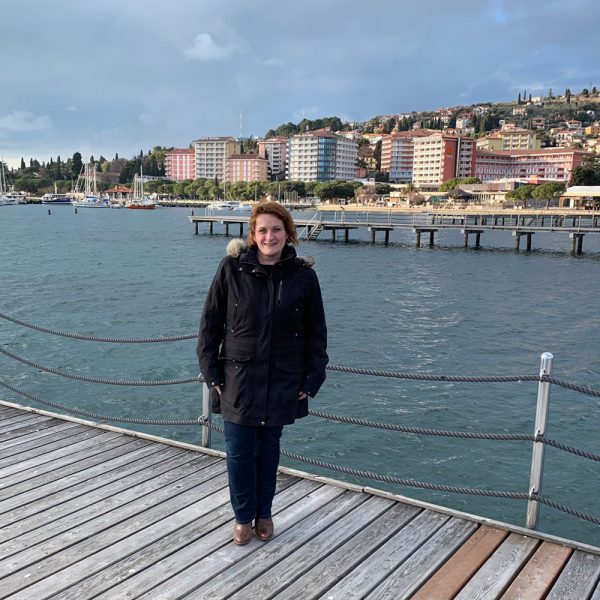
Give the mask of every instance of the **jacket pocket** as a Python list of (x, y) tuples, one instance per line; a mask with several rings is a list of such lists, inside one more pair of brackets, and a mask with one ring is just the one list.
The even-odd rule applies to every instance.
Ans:
[(227, 404), (234, 408), (238, 408), (247, 404), (252, 384), (252, 364), (249, 355), (239, 354), (229, 354), (219, 357), (223, 365), (224, 382), (223, 393), (221, 400), (221, 404)]
[(276, 389), (273, 390), (282, 403), (289, 407), (294, 406), (298, 399), (298, 394), (301, 390), (303, 371), (303, 360), (299, 358), (282, 358), (275, 361), (275, 375), (272, 379), (271, 385)]

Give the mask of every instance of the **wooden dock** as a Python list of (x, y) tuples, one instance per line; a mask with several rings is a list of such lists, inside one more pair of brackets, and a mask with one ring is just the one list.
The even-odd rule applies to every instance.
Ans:
[(598, 600), (600, 596), (600, 550), (392, 495), (282, 468), (274, 504), (275, 537), (268, 543), (255, 540), (242, 548), (231, 543), (232, 513), (229, 507), (225, 461), (220, 453), (128, 431), (0, 402), (0, 598), (39, 600), (134, 599), (288, 599), (337, 598), (402, 599), (527, 599)]
[[(521, 250), (521, 238), (525, 239), (527, 252), (532, 249), (532, 237), (537, 233), (562, 233), (568, 235), (570, 253), (582, 254), (584, 235), (600, 234), (600, 213), (596, 211), (579, 211), (555, 209), (527, 211), (489, 210), (456, 210), (436, 209), (420, 210), (412, 209), (400, 210), (360, 211), (355, 210), (319, 211), (311, 219), (293, 218), (301, 239), (315, 240), (324, 231), (330, 232), (332, 242), (337, 241), (338, 233), (342, 232), (344, 241), (349, 242), (349, 234), (351, 230), (365, 229), (369, 232), (371, 243), (375, 243), (378, 231), (383, 233), (385, 243), (389, 242), (390, 232), (409, 229), (414, 233), (416, 246), (420, 247), (422, 234), (429, 234), (429, 245), (433, 246), (436, 233), (441, 230), (458, 230), (462, 234), (464, 246), (468, 247), (471, 236), (475, 236), (475, 248), (480, 246), (482, 234), (487, 231), (504, 231), (513, 235), (515, 250)], [(209, 234), (215, 234), (215, 225), (222, 227), (226, 236), (233, 232), (242, 237), (249, 221), (249, 216), (205, 214), (188, 216), (189, 220), (194, 224), (195, 234), (199, 235), (199, 224), (205, 224)]]

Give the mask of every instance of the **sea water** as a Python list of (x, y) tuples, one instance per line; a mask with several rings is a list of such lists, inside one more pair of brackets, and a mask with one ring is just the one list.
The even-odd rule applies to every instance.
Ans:
[[(352, 231), (350, 243), (324, 239), (299, 244), (298, 253), (315, 257), (327, 314), (330, 363), (351, 367), (439, 375), (537, 375), (542, 352), (554, 353), (554, 376), (600, 390), (598, 299), (600, 292), (600, 237), (586, 236), (582, 256), (568, 255), (569, 238), (560, 233), (534, 235), (532, 252), (515, 252), (510, 232), (485, 232), (479, 249), (462, 247), (462, 237), (458, 231), (438, 231), (434, 247), (415, 248), (414, 234), (407, 230), (392, 233), (389, 244), (368, 244), (368, 232)], [(79, 209), (30, 205), (0, 208), (0, 310), (22, 320), (57, 330), (107, 337), (147, 337), (196, 333), (205, 295), (229, 238), (221, 234), (209, 235), (202, 224), (198, 237), (187, 217), (191, 209), (164, 208), (153, 211)], [(532, 442), (477, 441), (383, 431), (308, 417), (285, 429), (283, 447), (294, 452), (347, 467), (436, 484), (521, 492), (528, 492)], [(311, 404), (313, 409), (366, 419), (439, 430), (534, 434), (537, 389), (535, 382), (489, 384), (413, 381), (329, 372), (326, 383)], [(39, 364), (91, 376), (119, 380), (161, 380), (193, 377), (198, 374), (194, 340), (154, 344), (112, 344), (81, 341), (39, 333), (0, 319), (0, 345)], [(0, 375), (6, 382), (43, 399), (108, 415), (170, 419), (196, 419), (201, 412), (201, 384), (136, 388), (93, 384), (61, 378), (0, 356)], [(543, 495), (598, 517), (599, 463), (546, 447)], [(552, 385), (548, 437), (600, 454), (600, 400)], [(425, 490), (345, 476), (283, 458), (283, 464), (520, 525), (525, 524), (526, 502)], [(540, 530), (600, 546), (599, 527), (542, 505)], [(128, 427), (187, 442), (200, 443), (199, 427), (132, 425)], [(23, 404), (35, 404), (0, 387), (0, 398)], [(213, 434), (213, 446), (223, 448), (220, 434)], [(306, 218), (313, 213), (293, 213)]]

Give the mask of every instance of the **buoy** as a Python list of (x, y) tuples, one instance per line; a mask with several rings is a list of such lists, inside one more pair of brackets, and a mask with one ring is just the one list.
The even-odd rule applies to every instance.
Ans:
[(52, 210), (48, 209), (48, 215), (51, 215), (51, 211)]
[(78, 212), (77, 207), (75, 207), (75, 214), (79, 213)]

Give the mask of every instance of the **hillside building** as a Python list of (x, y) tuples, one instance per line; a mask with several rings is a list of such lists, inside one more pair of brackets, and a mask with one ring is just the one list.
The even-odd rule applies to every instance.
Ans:
[(438, 132), (427, 136), (413, 138), (414, 151), (413, 172), (413, 183), (418, 186), (427, 187), (438, 186), (447, 180), (459, 177), (464, 178), (475, 176), (476, 157), (475, 150), (475, 140), (471, 138)]
[(176, 181), (191, 180), (195, 179), (195, 150), (192, 148), (174, 149), (165, 153), (165, 174), (168, 180)]
[(322, 129), (299, 134), (290, 138), (288, 148), (288, 176), (289, 180), (306, 181), (317, 181), (348, 180), (356, 177), (357, 150), (357, 142), (335, 134), (326, 129)]
[(227, 161), (230, 156), (241, 152), (241, 143), (236, 141), (233, 137), (203, 137), (194, 141), (195, 161), (195, 177), (199, 178), (224, 180), (227, 175)]
[(233, 183), (238, 182), (261, 181), (267, 180), (268, 176), (268, 170), (269, 164), (267, 159), (257, 155), (251, 154), (245, 155), (238, 154), (234, 155), (230, 155), (227, 160), (227, 171), (226, 180)]
[(259, 156), (268, 161), (269, 176), (273, 179), (277, 180), (285, 178), (287, 166), (288, 152), (288, 139), (284, 137), (274, 137), (258, 141)]

